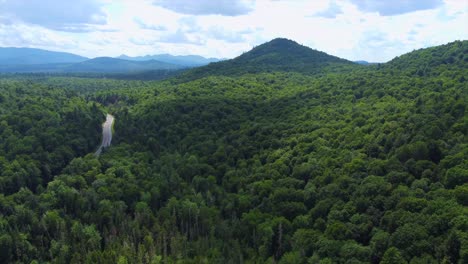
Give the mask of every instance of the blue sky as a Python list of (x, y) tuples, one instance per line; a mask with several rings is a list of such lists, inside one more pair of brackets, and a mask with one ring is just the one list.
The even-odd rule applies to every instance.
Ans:
[(70, 52), (90, 57), (128, 55), (132, 56), (165, 53), (181, 55), (196, 54), (208, 57), (232, 58), (260, 44), (277, 37), (290, 38), (302, 44), (346, 59), (384, 62), (404, 53), (420, 48), (442, 44), (452, 41), (468, 39), (468, 0), (394, 0), (388, 1), (366, 0), (179, 0), (78, 0), (71, 1), (56, 0), (0, 0), (0, 47), (31, 47)]

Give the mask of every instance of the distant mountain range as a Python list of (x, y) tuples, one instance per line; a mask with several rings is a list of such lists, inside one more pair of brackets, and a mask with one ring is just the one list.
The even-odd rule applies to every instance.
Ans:
[(8, 64), (0, 64), (0, 72), (7, 73), (37, 73), (41, 72), (58, 73), (133, 73), (158, 70), (174, 70), (186, 68), (186, 67), (153, 60), (149, 61), (131, 61), (107, 57), (100, 57), (96, 58), (74, 63), (56, 63), (34, 64), (16, 64), (12, 65)]
[(363, 65), (368, 65), (373, 63), (369, 63), (368, 61), (361, 60), (357, 60), (359, 61), (352, 61), (355, 63)]
[(100, 57), (77, 63), (67, 66), (64, 70), (67, 72), (88, 72), (111, 73), (141, 72), (144, 71), (162, 69), (168, 70), (185, 68), (184, 66), (172, 64), (160, 61), (155, 60), (141, 61), (132, 61), (108, 57)]
[(122, 55), (116, 58), (108, 57), (100, 57), (91, 59), (70, 53), (60, 52), (29, 48), (0, 48), (0, 73), (38, 73), (42, 72), (57, 73), (122, 73), (129, 74), (159, 71), (168, 71), (195, 68), (183, 74), (182, 79), (189, 80), (199, 76), (218, 75), (237, 75), (267, 71), (289, 71), (313, 74), (322, 72), (326, 69), (347, 69), (353, 66), (374, 64), (366, 61), (357, 61), (353, 62), (315, 50), (284, 38), (278, 38), (258, 46), (247, 52), (233, 59), (225, 60), (214, 58), (207, 58), (196, 55), (184, 55), (180, 56), (167, 54), (150, 55), (133, 57)]
[(29, 48), (0, 48), (0, 72), (7, 73), (30, 73), (44, 72), (59, 73), (130, 73), (161, 70), (175, 70), (205, 65), (220, 60), (213, 58), (205, 58), (197, 55), (177, 56), (165, 54), (137, 57), (130, 57), (123, 55), (117, 58), (105, 57), (100, 57), (91, 59), (70, 53), (60, 52)]
[(50, 51), (46, 50), (29, 48), (0, 48), (0, 65), (29, 65), (46, 64), (69, 63), (73, 63), (82, 62), (89, 59), (88, 58), (70, 53)]
[(223, 59), (213, 58), (206, 58), (201, 56), (195, 55), (178, 55), (178, 56), (167, 54), (160, 54), (158, 55), (148, 55), (144, 56), (130, 57), (126, 55), (122, 55), (116, 58), (123, 59), (133, 61), (142, 61), (155, 60), (173, 64), (178, 65), (195, 67), (196, 66), (201, 66), (209, 64), (209, 63), (221, 61)]

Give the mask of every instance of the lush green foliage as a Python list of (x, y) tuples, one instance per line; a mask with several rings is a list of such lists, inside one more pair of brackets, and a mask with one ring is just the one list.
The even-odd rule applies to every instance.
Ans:
[[(394, 59), (387, 64), (386, 67), (396, 69), (403, 71), (412, 75), (423, 76), (436, 76), (442, 73), (450, 74), (454, 71), (456, 72), (461, 70), (466, 72), (466, 66), (468, 62), (468, 41), (456, 41), (445, 45), (438, 46), (420, 50), (403, 55)], [(463, 78), (461, 82), (466, 81)], [(461, 76), (465, 78), (467, 76)]]
[[(96, 147), (99, 139), (100, 124), (102, 119), (100, 111), (95, 103), (87, 103), (75, 93), (61, 89), (53, 89), (29, 82), (13, 81), (0, 81), (0, 100), (1, 104), (0, 113), (0, 169), (1, 173), (0, 184), (0, 189), (3, 194), (10, 194), (16, 192), (23, 186), (35, 191), (41, 184), (45, 184), (63, 169), (74, 157), (84, 155)], [(83, 127), (90, 128), (83, 131)]]
[[(34, 260), (60, 263), (263, 263), (466, 263), (468, 259), (468, 140), (466, 61), (460, 66), (438, 67), (438, 73), (420, 76), (398, 66), (387, 65), (351, 68), (346, 74), (330, 72), (320, 75), (278, 71), (235, 76), (212, 76), (181, 83), (176, 80), (157, 82), (124, 81), (53, 77), (0, 82), (1, 135), (0, 164), (3, 193), (0, 197), (0, 258), (5, 262), (29, 263)], [(17, 174), (32, 164), (44, 164), (42, 156), (67, 147), (71, 153), (47, 175), (37, 174), (35, 183), (16, 181)], [(98, 145), (99, 121), (104, 121), (101, 104), (116, 116), (113, 146), (98, 158), (89, 153)], [(4, 174), (5, 168), (19, 157), (30, 161), (10, 168), (10, 174)], [(410, 56), (412, 64), (426, 52), (422, 50)], [(23, 117), (46, 122), (21, 122)], [(81, 141), (77, 150), (73, 140)], [(42, 148), (22, 149), (38, 145)]]

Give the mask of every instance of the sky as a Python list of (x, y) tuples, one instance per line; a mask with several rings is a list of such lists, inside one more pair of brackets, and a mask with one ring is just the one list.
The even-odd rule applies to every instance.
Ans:
[(196, 54), (206, 57), (233, 58), (254, 47), (278, 37), (288, 38), (308, 47), (350, 60), (366, 60), (372, 62), (385, 62), (395, 57), (413, 50), (447, 43), (452, 41), (468, 39), (468, 0), (190, 0), (0, 0), (0, 47), (27, 47), (69, 52), (89, 57), (126, 55), (137, 56), (167, 53), (178, 55)]

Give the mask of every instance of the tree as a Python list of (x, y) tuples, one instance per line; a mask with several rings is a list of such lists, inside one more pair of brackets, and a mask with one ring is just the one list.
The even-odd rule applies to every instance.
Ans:
[(457, 233), (455, 231), (451, 231), (449, 235), (446, 242), (446, 255), (450, 263), (457, 263), (460, 258), (460, 252), (461, 242), (459, 238)]
[(459, 185), (461, 185), (467, 182), (468, 182), (468, 169), (466, 169), (462, 166), (460, 165), (447, 170), (445, 177), (445, 184), (447, 188), (451, 188), (451, 189)]
[(397, 248), (393, 247), (390, 247), (385, 253), (383, 256), (382, 261), (379, 263), (384, 264), (404, 264), (408, 262), (401, 256), (401, 255)]
[(6, 234), (2, 234), (0, 237), (0, 262), (4, 263), (8, 263), (12, 260), (14, 256), (13, 253), (15, 251), (13, 241), (10, 235)]

